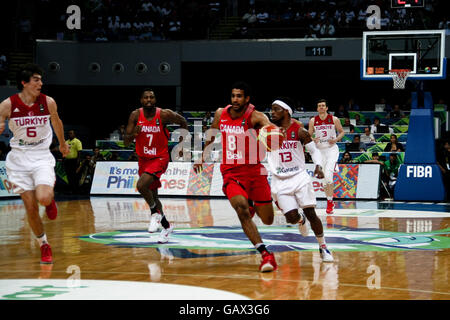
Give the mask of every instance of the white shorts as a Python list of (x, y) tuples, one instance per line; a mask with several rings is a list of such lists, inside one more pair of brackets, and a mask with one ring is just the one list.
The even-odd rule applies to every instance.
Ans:
[(271, 186), (272, 196), (273, 199), (284, 215), (285, 214), (292, 210), (300, 208), (312, 207), (316, 207), (316, 196), (312, 184), (312, 180), (308, 173), (304, 170), (296, 175), (282, 179), (272, 176)]
[(7, 154), (5, 166), (7, 172), (8, 180), (14, 185), (13, 192), (17, 194), (20, 194), (26, 191), (35, 190), (37, 185), (45, 185), (54, 186), (56, 179), (54, 167), (55, 167), (55, 159), (49, 150), (27, 151), (13, 149)]
[(337, 164), (339, 157), (339, 149), (338, 147), (335, 143), (333, 146), (329, 148), (319, 149), (321, 153), (322, 159), (322, 167), (325, 177), (333, 177), (334, 173), (339, 172), (339, 168)]

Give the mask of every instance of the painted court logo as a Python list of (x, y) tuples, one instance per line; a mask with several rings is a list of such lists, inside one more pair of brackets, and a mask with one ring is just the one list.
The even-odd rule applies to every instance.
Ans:
[[(203, 227), (205, 228), (182, 229), (175, 229), (168, 243), (161, 245), (157, 243), (158, 234), (151, 234), (142, 230), (125, 230), (93, 234), (79, 237), (81, 240), (108, 245), (133, 248), (154, 247), (176, 249), (182, 249), (237, 250), (254, 252), (254, 248), (240, 227)], [(407, 233), (387, 231), (382, 231), (375, 229), (352, 229), (347, 227), (340, 229), (330, 229), (326, 230), (327, 244), (333, 251), (388, 251), (411, 250), (435, 250), (450, 248), (450, 228), (424, 233)], [(296, 226), (279, 226), (277, 227), (260, 227), (259, 229), (264, 242), (275, 252), (310, 250), (317, 250), (317, 241), (311, 230), (308, 237), (301, 237)]]

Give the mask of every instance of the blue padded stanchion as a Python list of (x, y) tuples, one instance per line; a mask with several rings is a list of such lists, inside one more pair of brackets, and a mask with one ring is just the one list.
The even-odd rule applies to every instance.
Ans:
[(397, 180), (394, 191), (394, 199), (406, 201), (441, 201), (445, 199), (445, 190), (440, 169), (436, 163), (434, 133), (432, 96), (430, 92), (424, 92), (423, 96), (424, 102), (424, 108), (419, 108), (419, 96), (417, 92), (413, 92), (410, 119), (408, 131), (404, 164), (400, 166)]

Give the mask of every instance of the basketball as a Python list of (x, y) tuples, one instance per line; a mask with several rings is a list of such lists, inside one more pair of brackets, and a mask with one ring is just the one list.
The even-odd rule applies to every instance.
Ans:
[(284, 133), (280, 130), (280, 128), (272, 124), (270, 125), (265, 126), (259, 130), (258, 140), (266, 147), (267, 151), (275, 151), (279, 149), (283, 143), (285, 137)]

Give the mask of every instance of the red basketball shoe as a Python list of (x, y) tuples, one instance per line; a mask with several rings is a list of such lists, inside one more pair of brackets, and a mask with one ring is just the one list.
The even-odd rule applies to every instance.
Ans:
[(41, 251), (41, 264), (52, 264), (53, 262), (52, 256), (52, 252), (51, 248), (49, 244), (44, 244), (40, 247)]
[(275, 271), (277, 268), (277, 264), (275, 260), (274, 254), (266, 251), (262, 254), (262, 261), (259, 268), (260, 272), (268, 272)]
[(47, 216), (50, 220), (52, 220), (56, 219), (58, 211), (57, 208), (55, 200), (53, 199), (50, 205), (46, 206), (45, 208)]
[(333, 214), (334, 212), (335, 203), (331, 200), (327, 200), (327, 204), (326, 213), (329, 214)]

